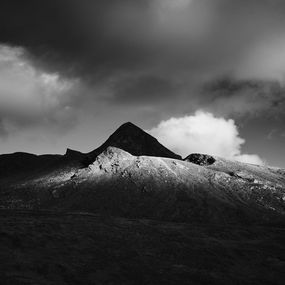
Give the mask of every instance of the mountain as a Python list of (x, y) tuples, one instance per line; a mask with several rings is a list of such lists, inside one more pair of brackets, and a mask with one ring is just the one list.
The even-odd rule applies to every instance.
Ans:
[(149, 156), (164, 157), (176, 159), (181, 159), (181, 156), (174, 153), (168, 149), (158, 142), (156, 138), (153, 137), (135, 125), (129, 122), (127, 122), (119, 127), (101, 146), (88, 154), (90, 161), (109, 147), (116, 147), (124, 150), (135, 156), (143, 156), (141, 155)]
[(284, 283), (285, 237), (285, 170), (237, 162), (206, 154), (193, 153), (183, 159), (164, 147), (156, 139), (130, 123), (121, 126), (102, 146), (87, 154), (69, 148), (64, 155), (36, 155), (24, 153), (0, 155), (0, 274), (1, 284), (199, 284), (232, 284), (234, 279), (237, 284), (257, 285), (273, 284), (280, 285)]
[(151, 218), (173, 221), (232, 222), (256, 221), (267, 222), (271, 219), (278, 222), (284, 218), (285, 208), (285, 176), (283, 170), (231, 161), (204, 154), (192, 154), (183, 160), (178, 156), (163, 146), (154, 138), (131, 123), (126, 123), (113, 133), (103, 145), (91, 152), (86, 154), (68, 148), (65, 155), (48, 155), (38, 156), (30, 154), (20, 153), (0, 156), (0, 204), (0, 208), (53, 209), (85, 211), (105, 213), (117, 216)]
[(169, 221), (215, 223), (232, 223), (257, 222), (266, 223), (271, 220), (277, 223), (283, 220), (285, 211), (284, 203), (285, 197), (285, 177), (276, 170), (270, 168), (234, 162), (215, 157), (215, 162), (210, 165), (201, 165), (185, 161), (161, 157), (145, 156), (134, 156), (124, 150), (114, 147), (109, 147), (96, 157), (94, 161), (86, 167), (68, 162), (57, 164), (55, 168), (40, 175), (32, 175), (2, 186), (2, 190), (0, 194), (0, 207), (5, 208), (23, 208), (58, 209), (72, 211), (85, 211), (134, 218), (149, 218)]

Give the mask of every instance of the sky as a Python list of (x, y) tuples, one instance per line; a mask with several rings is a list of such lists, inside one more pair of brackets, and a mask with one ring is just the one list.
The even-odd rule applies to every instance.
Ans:
[(111, 133), (124, 122), (130, 121), (157, 137), (166, 146), (184, 157), (193, 152), (207, 153), (251, 163), (285, 167), (285, 125), (285, 2), (281, 0), (93, 0), (2, 0), (0, 4), (0, 154), (21, 151), (36, 153), (64, 153), (67, 147), (86, 152), (93, 150), (106, 140)]

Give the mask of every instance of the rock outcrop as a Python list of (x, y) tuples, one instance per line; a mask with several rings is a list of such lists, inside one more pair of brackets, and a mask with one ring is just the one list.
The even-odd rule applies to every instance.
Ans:
[(203, 166), (206, 166), (214, 164), (216, 160), (214, 157), (206, 154), (202, 154), (194, 153), (192, 154), (191, 154), (184, 159), (184, 161), (190, 162), (196, 164)]

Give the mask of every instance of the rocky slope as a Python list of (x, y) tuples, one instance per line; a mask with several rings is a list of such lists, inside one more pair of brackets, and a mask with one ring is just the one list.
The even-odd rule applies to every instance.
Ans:
[(105, 151), (96, 157), (95, 161), (87, 167), (68, 167), (45, 174), (36, 178), (26, 179), (1, 192), (1, 207), (30, 208), (43, 208), (73, 210), (106, 213), (111, 215), (138, 218), (152, 218), (164, 220), (188, 222), (192, 221), (224, 223), (233, 222), (268, 222), (272, 219), (280, 220), (284, 214), (285, 183), (284, 178), (270, 169), (216, 159), (215, 163), (210, 166), (202, 166), (184, 161), (158, 157), (134, 156), (120, 149), (113, 147), (108, 147)]
[(68, 149), (64, 155), (38, 155), (19, 153), (0, 156), (0, 284), (185, 284), (272, 284), (280, 285), (284, 283), (285, 261), (284, 249), (285, 205), (285, 170), (230, 161), (205, 154), (191, 154), (183, 160), (163, 147), (155, 139), (129, 123), (120, 128), (99, 148), (88, 154)]
[[(153, 138), (132, 124), (128, 123), (121, 127), (99, 148), (88, 154), (84, 154), (68, 149), (64, 156), (37, 156), (25, 154), (17, 154), (0, 157), (0, 166), (4, 173), (0, 178), (0, 208), (48, 209), (86, 211), (133, 218), (148, 218), (172, 221), (216, 223), (243, 223), (247, 222), (270, 223), (283, 223), (285, 211), (285, 176), (283, 170), (229, 161), (218, 157), (199, 154), (190, 155), (184, 161), (163, 147)], [(128, 153), (121, 148), (129, 149)]]

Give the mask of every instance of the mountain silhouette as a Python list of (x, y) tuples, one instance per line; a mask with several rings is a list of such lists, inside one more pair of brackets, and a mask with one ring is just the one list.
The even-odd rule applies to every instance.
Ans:
[(135, 156), (152, 156), (169, 158), (176, 159), (182, 159), (182, 157), (176, 154), (165, 147), (159, 143), (157, 139), (147, 133), (143, 130), (132, 123), (128, 122), (122, 125), (109, 137), (105, 143), (104, 143), (98, 148), (91, 152), (87, 154), (89, 160), (92, 160), (109, 147), (116, 147), (128, 152)]

